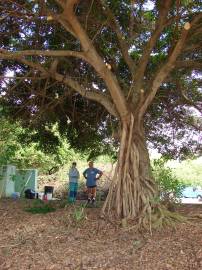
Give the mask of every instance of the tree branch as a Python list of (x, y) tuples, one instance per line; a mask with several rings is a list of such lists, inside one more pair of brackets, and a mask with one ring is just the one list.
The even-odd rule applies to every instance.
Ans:
[(202, 123), (198, 122), (200, 123), (195, 122), (195, 123), (188, 121), (184, 122), (189, 126), (191, 126), (197, 130), (202, 132)]
[(49, 74), (48, 70), (47, 70), (41, 65), (37, 63), (31, 62), (25, 59), (26, 58), (16, 57), (15, 59), (23, 63), (28, 66), (33, 68), (34, 69), (38, 71), (41, 71), (44, 77), (46, 75), (48, 78)]
[[(69, 77), (67, 77), (56, 72), (51, 72), (43, 67), (43, 66), (37, 63), (31, 62), (22, 57), (16, 56), (15, 59), (34, 69), (42, 72), (42, 75), (46, 75), (48, 78), (48, 76), (54, 79), (59, 82), (63, 83), (67, 85), (73, 89), (81, 95), (86, 97), (87, 98), (95, 101), (103, 105), (108, 112), (116, 117), (118, 117), (117, 111), (114, 107), (112, 102), (110, 101), (110, 97), (109, 97), (103, 93), (95, 89), (92, 90), (94, 91), (89, 91), (83, 87), (77, 82), (73, 80)], [(12, 78), (15, 79), (15, 77)]]
[(202, 104), (197, 104), (188, 98), (183, 90), (184, 89), (180, 89), (180, 92), (182, 97), (184, 101), (187, 105), (191, 106), (196, 109), (201, 113), (202, 113)]
[(191, 68), (197, 70), (201, 70), (202, 68), (202, 58), (201, 61), (192, 60), (188, 60), (176, 61), (175, 66), (177, 68)]
[(186, 23), (184, 28), (182, 31), (181, 36), (176, 45), (166, 64), (158, 70), (154, 79), (152, 83), (151, 90), (147, 95), (143, 104), (140, 111), (140, 117), (142, 117), (145, 113), (148, 107), (151, 103), (156, 94), (156, 93), (159, 88), (161, 84), (165, 79), (170, 72), (174, 67), (175, 66), (175, 62), (177, 58), (181, 52), (186, 39), (188, 35), (191, 24), (187, 23)]
[(65, 1), (61, 0), (54, 0), (63, 8), (65, 8)]
[(136, 0), (130, 0), (130, 4), (131, 8), (130, 14), (129, 29), (130, 38), (133, 38), (134, 35), (133, 30), (135, 22), (134, 11), (134, 7)]
[(76, 4), (81, 0), (67, 0), (66, 3), (65, 9), (68, 9), (73, 10), (75, 4)]
[(67, 32), (68, 32), (73, 36), (76, 38), (77, 38), (77, 37), (72, 28), (70, 24), (65, 20), (64, 21), (63, 14), (59, 15), (55, 15), (51, 13), (50, 13), (52, 18), (56, 21), (60, 23), (64, 28)]
[(156, 42), (165, 26), (165, 24), (167, 17), (168, 12), (172, 2), (173, 1), (169, 0), (167, 2), (166, 0), (160, 11), (159, 17), (157, 21), (156, 22), (156, 27), (145, 47), (143, 51), (142, 57), (140, 58), (138, 67), (137, 68), (136, 72), (134, 75), (135, 90), (137, 91), (138, 88), (138, 91), (141, 87), (141, 84), (145, 71), (147, 65), (150, 57), (150, 55), (156, 43)]
[(117, 20), (107, 4), (102, 0), (100, 0), (101, 3), (104, 8), (104, 12), (110, 19), (111, 23), (109, 26), (115, 31), (123, 57), (130, 70), (131, 74), (133, 74), (135, 66), (135, 64), (128, 52), (129, 50), (129, 46), (127, 42), (126, 43), (126, 38), (124, 34), (122, 32), (119, 24)]
[(61, 50), (50, 50), (44, 51), (46, 50), (33, 50), (15, 51), (11, 51), (1, 50), (0, 48), (0, 58), (4, 59), (8, 59), (23, 56), (40, 56), (59, 57), (75, 57), (80, 58), (84, 60), (86, 60), (85, 54), (82, 52), (75, 51)]
[(73, 89), (81, 95), (87, 98), (95, 101), (102, 105), (106, 108), (109, 113), (116, 117), (118, 117), (118, 115), (114, 107), (112, 102), (110, 101), (110, 97), (99, 91), (95, 89), (92, 90), (94, 91), (87, 90), (76, 81), (72, 80), (70, 77), (64, 76), (58, 73), (56, 73), (51, 77), (53, 77), (58, 81), (62, 82), (67, 85)]
[[(38, 77), (34, 76), (0, 76), (0, 79), (12, 79), (10, 80), (15, 79), (24, 79), (39, 80), (43, 78), (44, 77), (42, 76)], [(45, 79), (47, 77), (45, 76), (44, 76)]]
[(188, 51), (193, 52), (199, 49), (200, 50), (202, 50), (202, 42), (199, 42), (199, 43), (188, 46), (183, 49), (183, 52), (190, 52)]
[(66, 19), (71, 26), (74, 32), (80, 41), (88, 63), (90, 63), (105, 82), (110, 92), (112, 98), (117, 110), (118, 111), (121, 118), (124, 118), (127, 114), (128, 116), (128, 109), (126, 103), (126, 101), (117, 79), (114, 75), (106, 66), (103, 60), (97, 52), (86, 32), (81, 25), (76, 16), (74, 13), (74, 5), (79, 1), (77, 0), (71, 0), (67, 1), (66, 7), (63, 14)]

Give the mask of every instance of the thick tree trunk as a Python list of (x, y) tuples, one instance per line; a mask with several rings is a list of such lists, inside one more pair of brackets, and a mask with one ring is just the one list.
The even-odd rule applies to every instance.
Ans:
[(138, 218), (140, 223), (146, 224), (151, 217), (151, 202), (152, 202), (156, 192), (155, 185), (151, 173), (150, 162), (143, 129), (137, 120), (131, 115), (130, 120), (123, 121), (122, 126), (121, 142), (118, 160), (110, 188), (108, 196), (103, 207), (103, 211), (108, 213), (114, 209), (119, 217), (124, 218)]

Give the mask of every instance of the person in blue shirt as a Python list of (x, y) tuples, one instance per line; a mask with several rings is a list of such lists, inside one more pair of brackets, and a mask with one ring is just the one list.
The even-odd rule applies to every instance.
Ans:
[(76, 162), (73, 162), (68, 174), (69, 178), (69, 194), (68, 199), (70, 203), (74, 203), (76, 199), (78, 187), (78, 182), (80, 175), (79, 177), (79, 172), (77, 168), (76, 167)]
[(88, 195), (88, 203), (92, 202), (93, 205), (95, 203), (96, 195), (96, 184), (97, 180), (101, 177), (103, 173), (102, 171), (98, 169), (93, 167), (94, 164), (93, 161), (90, 161), (89, 164), (89, 168), (86, 169), (83, 173), (84, 178), (86, 179), (86, 183)]

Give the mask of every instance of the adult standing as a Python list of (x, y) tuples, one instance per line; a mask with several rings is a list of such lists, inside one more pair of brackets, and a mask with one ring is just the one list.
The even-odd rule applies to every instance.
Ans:
[(93, 205), (95, 203), (96, 195), (97, 180), (102, 176), (103, 172), (100, 170), (96, 168), (94, 168), (94, 164), (93, 161), (91, 161), (88, 163), (89, 167), (83, 173), (84, 178), (86, 179), (86, 183), (88, 194), (88, 203), (92, 202)]
[(68, 199), (70, 203), (74, 203), (76, 199), (78, 187), (78, 181), (80, 177), (80, 175), (78, 169), (75, 167), (77, 166), (76, 162), (73, 162), (68, 174), (69, 178), (69, 195)]

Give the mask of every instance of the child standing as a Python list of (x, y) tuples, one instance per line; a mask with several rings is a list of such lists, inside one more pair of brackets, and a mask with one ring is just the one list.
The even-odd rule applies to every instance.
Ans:
[(74, 203), (76, 199), (78, 187), (78, 181), (80, 176), (79, 173), (78, 169), (76, 167), (76, 162), (73, 162), (68, 174), (69, 178), (69, 195), (68, 199), (70, 203)]

